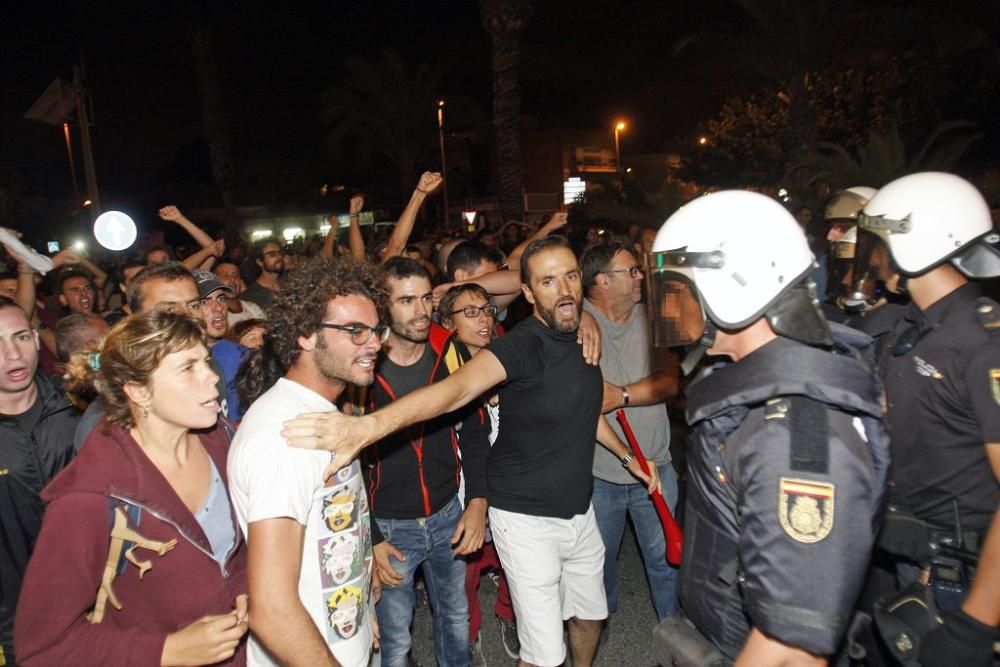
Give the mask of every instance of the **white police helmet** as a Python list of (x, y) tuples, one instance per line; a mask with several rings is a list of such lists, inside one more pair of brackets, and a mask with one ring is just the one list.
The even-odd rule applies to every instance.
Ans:
[(923, 273), (948, 259), (968, 277), (990, 277), (1000, 275), (1000, 254), (993, 245), (995, 241), (989, 207), (979, 191), (970, 183), (955, 175), (941, 172), (924, 172), (901, 177), (878, 190), (859, 217), (859, 226), (881, 237), (889, 247), (894, 262), (903, 273), (911, 275)]
[(815, 290), (808, 278), (816, 263), (803, 231), (793, 216), (779, 202), (760, 194), (743, 191), (721, 191), (692, 201), (673, 214), (659, 230), (647, 260), (648, 303), (655, 344), (670, 346), (698, 342), (702, 337), (709, 319), (719, 329), (739, 329), (752, 323), (765, 314), (778, 333), (809, 343), (829, 343), (829, 331), (815, 297)]

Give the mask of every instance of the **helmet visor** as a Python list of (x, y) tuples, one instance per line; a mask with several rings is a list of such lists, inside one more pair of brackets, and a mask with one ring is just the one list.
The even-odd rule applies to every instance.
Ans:
[(839, 286), (844, 296), (846, 307), (853, 309), (861, 307), (866, 303), (872, 303), (885, 294), (898, 279), (891, 260), (891, 256), (888, 246), (879, 235), (860, 229), (857, 234), (857, 243), (854, 257), (845, 263), (846, 271), (841, 277)]
[(685, 275), (671, 271), (652, 271), (647, 276), (647, 306), (652, 336), (653, 345), (659, 347), (670, 347), (693, 344), (700, 341), (705, 329), (705, 315), (695, 287)]

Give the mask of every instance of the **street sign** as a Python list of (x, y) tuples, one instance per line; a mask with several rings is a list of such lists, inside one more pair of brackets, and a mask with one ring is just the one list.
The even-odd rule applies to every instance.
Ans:
[(100, 245), (110, 250), (119, 251), (127, 249), (136, 241), (137, 231), (134, 221), (124, 213), (116, 211), (109, 211), (99, 215), (94, 224), (94, 235)]

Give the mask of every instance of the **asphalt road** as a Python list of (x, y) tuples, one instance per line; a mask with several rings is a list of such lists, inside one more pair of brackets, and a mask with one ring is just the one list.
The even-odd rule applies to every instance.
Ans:
[[(629, 527), (625, 534), (618, 562), (620, 586), (619, 610), (612, 616), (606, 639), (599, 649), (595, 665), (638, 667), (649, 667), (656, 664), (652, 649), (652, 632), (656, 619), (634, 535)], [(514, 665), (516, 661), (510, 659), (504, 651), (500, 636), (500, 626), (492, 611), (496, 595), (496, 586), (484, 575), (480, 590), (480, 599), (483, 611), (481, 638), (483, 653), (489, 667)], [(433, 653), (431, 613), (428, 606), (424, 605), (415, 612), (412, 634), (414, 641), (412, 656), (424, 667), (436, 665)]]

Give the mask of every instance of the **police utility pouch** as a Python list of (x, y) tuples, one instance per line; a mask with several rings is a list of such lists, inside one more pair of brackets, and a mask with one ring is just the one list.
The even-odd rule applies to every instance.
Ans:
[(658, 663), (664, 667), (729, 667), (733, 664), (707, 639), (703, 636), (689, 619), (681, 612), (666, 618), (655, 627), (653, 632), (654, 642), (654, 653)]

